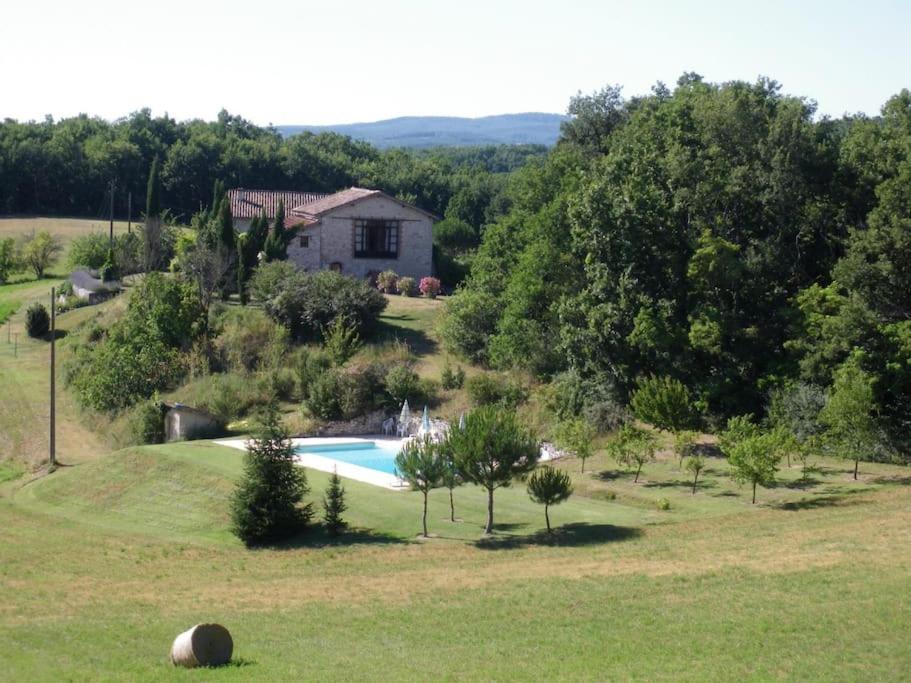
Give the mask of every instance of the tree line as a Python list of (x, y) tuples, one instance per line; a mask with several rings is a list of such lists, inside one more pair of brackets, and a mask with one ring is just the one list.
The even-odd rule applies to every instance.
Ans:
[(129, 192), (133, 197), (133, 216), (140, 215), (151, 166), (156, 157), (160, 160), (161, 206), (184, 223), (203, 206), (212, 206), (211, 190), (217, 179), (227, 187), (332, 192), (353, 185), (370, 186), (415, 203), (429, 211), (466, 222), (478, 233), (497, 208), (496, 198), (504, 187), (505, 176), (531, 158), (542, 156), (547, 149), (536, 145), (474, 147), (412, 151), (397, 149), (381, 151), (366, 143), (333, 133), (302, 133), (285, 139), (273, 127), (260, 127), (222, 110), (215, 121), (192, 120), (179, 122), (167, 115), (153, 116), (147, 108), (112, 122), (84, 115), (65, 119), (23, 122), (7, 119), (0, 123), (0, 214), (52, 214), (95, 217), (108, 215), (109, 185), (113, 180), (115, 213), (125, 217)]
[(678, 379), (692, 394), (694, 407), (705, 427), (720, 429), (731, 416), (767, 417), (774, 401), (792, 407), (811, 394), (824, 404), (838, 377), (855, 367), (872, 389), (871, 411), (881, 432), (882, 456), (909, 451), (906, 437), (911, 418), (911, 94), (906, 89), (885, 103), (880, 116), (817, 117), (813, 101), (783, 94), (775, 81), (708, 83), (696, 74), (684, 74), (672, 90), (659, 82), (647, 96), (625, 98), (618, 86), (574, 98), (557, 148), (512, 174), (507, 193), (508, 210), (487, 227), (466, 283), (449, 304), (443, 332), (448, 345), (463, 356), (495, 368), (528, 370), (538, 376), (596, 389), (597, 393), (624, 406), (639, 382), (649, 375)]

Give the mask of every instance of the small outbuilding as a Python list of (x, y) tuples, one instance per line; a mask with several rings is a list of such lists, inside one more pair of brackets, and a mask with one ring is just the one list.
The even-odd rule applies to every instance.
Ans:
[(166, 442), (207, 438), (221, 435), (225, 427), (219, 418), (204, 410), (173, 402), (166, 402), (162, 404), (165, 408), (164, 419), (164, 434)]
[(120, 291), (121, 287), (119, 281), (111, 281), (105, 282), (99, 278), (93, 271), (83, 270), (73, 271), (69, 279), (72, 286), (74, 296), (87, 301), (91, 304), (98, 303), (116, 294)]

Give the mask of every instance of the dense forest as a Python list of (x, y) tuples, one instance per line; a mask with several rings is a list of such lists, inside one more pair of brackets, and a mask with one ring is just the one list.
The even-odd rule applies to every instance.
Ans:
[(504, 174), (522, 165), (530, 157), (543, 156), (547, 148), (537, 145), (440, 148), (412, 152), (400, 149), (381, 151), (370, 145), (335, 133), (302, 133), (284, 139), (276, 129), (260, 127), (222, 110), (215, 122), (197, 120), (178, 122), (166, 115), (154, 118), (146, 109), (112, 123), (83, 115), (65, 120), (22, 123), (7, 119), (0, 124), (0, 214), (48, 214), (95, 217), (107, 215), (109, 183), (115, 181), (115, 213), (126, 216), (128, 192), (136, 200), (144, 197), (152, 160), (157, 156), (161, 160), (162, 203), (176, 219), (185, 221), (202, 207), (211, 204), (214, 180), (220, 180), (228, 187), (333, 192), (353, 184), (374, 187), (409, 200), (434, 213), (465, 220), (479, 231), (487, 207), (504, 186)]
[(911, 418), (911, 94), (906, 89), (885, 103), (880, 117), (817, 118), (812, 100), (784, 95), (775, 81), (708, 83), (696, 74), (685, 74), (672, 90), (659, 83), (648, 96), (625, 99), (617, 87), (574, 99), (558, 146), (544, 159), (515, 173), (508, 194), (510, 210), (487, 228), (467, 282), (451, 302), (444, 333), (452, 348), (475, 361), (499, 368), (524, 369), (544, 378), (569, 371), (625, 402), (638, 381), (649, 375), (676, 377), (687, 386), (710, 425), (735, 414), (764, 415), (773, 396), (823, 396), (840, 371), (854, 367), (873, 388), (876, 410), (890, 448), (906, 450)]

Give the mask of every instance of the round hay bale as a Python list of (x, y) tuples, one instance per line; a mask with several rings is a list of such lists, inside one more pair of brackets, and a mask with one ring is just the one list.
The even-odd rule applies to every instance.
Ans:
[(173, 642), (170, 654), (173, 665), (188, 668), (193, 668), (201, 666), (220, 666), (226, 664), (230, 661), (233, 650), (233, 640), (227, 629), (219, 624), (198, 624), (177, 636)]

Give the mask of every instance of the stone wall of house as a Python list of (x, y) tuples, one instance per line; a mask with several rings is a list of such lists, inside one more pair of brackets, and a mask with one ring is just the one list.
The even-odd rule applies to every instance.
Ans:
[[(320, 255), (321, 251), (321, 237), (320, 224), (302, 228), (298, 228), (294, 237), (289, 244), (287, 251), (289, 260), (299, 267), (309, 271), (317, 270), (322, 267)], [(302, 237), (307, 238), (302, 241)]]
[[(432, 274), (432, 219), (425, 214), (390, 198), (380, 196), (365, 199), (350, 205), (341, 207), (323, 216), (319, 224), (307, 229), (308, 234), (317, 227), (318, 237), (310, 239), (310, 246), (306, 249), (299, 248), (296, 241), (288, 248), (289, 258), (299, 266), (310, 269), (329, 268), (339, 263), (342, 273), (362, 279), (373, 273), (391, 269), (400, 275), (413, 277), (418, 280)], [(400, 220), (398, 258), (392, 259), (354, 258), (354, 236), (356, 219), (372, 219)], [(319, 259), (317, 266), (315, 260), (317, 254)]]

